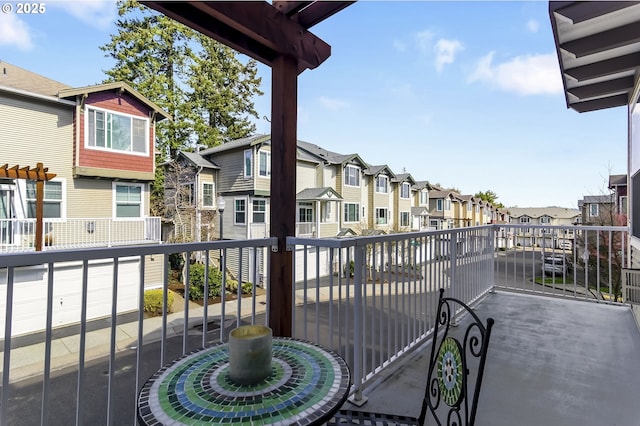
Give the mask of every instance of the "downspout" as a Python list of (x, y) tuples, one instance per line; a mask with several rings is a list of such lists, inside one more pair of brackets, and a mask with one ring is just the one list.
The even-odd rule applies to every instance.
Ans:
[(200, 174), (204, 167), (199, 166), (196, 175), (194, 193), (195, 203), (196, 225), (196, 236), (195, 241), (200, 243), (201, 239), (201, 215), (199, 191), (200, 185)]

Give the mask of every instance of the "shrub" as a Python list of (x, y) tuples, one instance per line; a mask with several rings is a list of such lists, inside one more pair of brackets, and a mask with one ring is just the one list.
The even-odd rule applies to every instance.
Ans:
[[(163, 289), (153, 289), (145, 291), (144, 296), (144, 311), (149, 313), (153, 315), (162, 315), (163, 297)], [(171, 312), (174, 299), (174, 292), (169, 291), (167, 295), (167, 312)]]
[[(228, 280), (227, 281), (227, 290), (237, 294), (238, 290), (238, 281), (236, 280), (230, 279)], [(251, 294), (253, 289), (253, 284), (250, 282), (243, 282), (241, 288), (242, 294)]]
[[(205, 281), (204, 274), (205, 268), (203, 264), (197, 263), (190, 265), (189, 272), (189, 280), (190, 284), (189, 289), (189, 299), (194, 300), (200, 300), (204, 299), (204, 285)], [(222, 273), (216, 268), (210, 267), (208, 272), (209, 280), (209, 291), (208, 297), (215, 297), (221, 295), (222, 287)]]

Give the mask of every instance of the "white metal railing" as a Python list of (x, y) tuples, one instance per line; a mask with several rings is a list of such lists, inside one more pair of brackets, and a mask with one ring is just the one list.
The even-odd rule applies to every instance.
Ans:
[[(261, 282), (268, 287), (270, 253), (277, 241), (273, 238), (254, 240), (230, 240), (198, 243), (96, 248), (0, 255), (0, 329), (4, 335), (0, 411), (0, 424), (52, 424), (135, 423), (135, 394), (149, 375), (173, 358), (216, 341), (226, 341), (229, 329), (243, 322), (268, 324), (269, 308), (268, 288), (258, 290)], [(550, 247), (542, 238), (527, 246), (517, 239), (516, 225), (486, 226), (341, 239), (287, 238), (287, 248), (294, 255), (293, 335), (329, 346), (345, 357), (353, 374), (353, 399), (359, 399), (365, 386), (382, 370), (425, 342), (432, 332), (438, 289), (471, 304), (495, 287), (586, 298), (614, 304), (610, 294), (615, 295), (618, 258), (625, 267), (627, 227), (576, 227), (569, 245), (565, 227), (549, 228), (563, 239)], [(251, 283), (251, 296), (230, 300), (231, 293), (223, 292), (220, 302), (195, 308), (188, 302), (194, 284), (187, 279), (184, 304), (176, 313), (169, 313), (168, 298), (172, 268), (184, 266), (184, 276), (189, 277), (193, 261), (204, 262), (207, 270), (219, 257), (230, 274), (223, 279), (225, 289), (229, 279)], [(551, 273), (552, 284), (536, 281), (542, 276), (542, 252), (565, 256), (566, 273)], [(162, 315), (154, 318), (143, 317), (144, 290), (155, 287), (163, 289)], [(34, 374), (41, 381), (41, 410), (34, 410), (31, 388), (9, 384)], [(96, 379), (87, 364), (90, 359), (107, 377), (107, 387), (92, 387)], [(78, 379), (57, 382), (50, 372), (67, 366)], [(73, 325), (75, 346), (54, 337), (66, 329), (60, 325)], [(56, 403), (58, 396), (75, 392), (75, 405)], [(39, 325), (25, 337), (19, 330), (32, 320)], [(59, 348), (73, 346), (72, 353), (58, 357)], [(115, 375), (127, 370), (131, 380), (115, 379)], [(85, 388), (105, 394), (89, 398)], [(207, 295), (210, 284), (206, 279), (202, 291)], [(120, 329), (124, 317), (133, 322)], [(102, 324), (102, 330), (92, 331), (94, 324)], [(75, 383), (75, 389), (68, 389), (70, 381)]]
[(299, 307), (292, 314), (296, 337), (312, 340), (334, 349), (344, 357), (351, 368), (354, 386), (353, 391), (355, 400), (361, 399), (363, 387), (381, 370), (405, 353), (415, 348), (429, 336), (432, 330), (437, 301), (437, 291), (441, 288), (447, 289), (447, 294), (470, 303), (489, 291), (493, 284), (494, 236), (491, 226), (440, 231), (406, 233), (345, 239), (319, 239), (287, 238), (287, 244), (296, 250), (294, 276), (298, 280), (293, 297)]
[[(78, 248), (122, 245), (127, 244), (156, 243), (161, 242), (161, 219), (157, 217), (146, 217), (142, 218), (79, 218), (57, 219), (43, 219), (43, 250)], [(31, 251), (35, 249), (35, 219), (0, 219), (0, 253)]]
[(497, 254), (495, 286), (531, 292), (542, 293), (620, 303), (622, 294), (623, 269), (627, 268), (628, 228), (616, 226), (557, 226), (535, 225), (495, 225)]

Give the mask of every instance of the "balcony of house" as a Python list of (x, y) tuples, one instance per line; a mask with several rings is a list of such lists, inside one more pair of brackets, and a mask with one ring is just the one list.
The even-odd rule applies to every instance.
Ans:
[[(43, 250), (52, 250), (97, 247), (108, 247), (120, 245), (160, 243), (161, 239), (161, 219), (157, 217), (145, 217), (141, 218), (79, 218), (57, 219), (43, 219)], [(0, 219), (0, 253), (35, 251), (35, 237), (36, 219)]]
[[(640, 302), (640, 275), (626, 264), (627, 227), (581, 227), (573, 229), (576, 238), (572, 247), (517, 246), (517, 226), (492, 225), (454, 229), (339, 239), (287, 238), (287, 245), (295, 256), (291, 319), (294, 337), (318, 343), (342, 355), (351, 372), (350, 406), (355, 409), (412, 414), (419, 409), (426, 386), (427, 361), (435, 320), (438, 289), (471, 305), (482, 319), (495, 318), (477, 416), (476, 425), (633, 425), (640, 416), (637, 397), (640, 393), (640, 333), (632, 304)], [(275, 238), (262, 239), (8, 254), (0, 256), (0, 328), (4, 329), (0, 424), (136, 424), (136, 393), (159, 368), (191, 350), (228, 341), (229, 331), (241, 324), (268, 324), (269, 257), (276, 246)], [(190, 277), (194, 263), (181, 264), (174, 259), (201, 259), (208, 271), (211, 254), (220, 252), (225, 263), (219, 299), (211, 304), (182, 300), (169, 309), (172, 269), (183, 268), (180, 275)], [(77, 304), (65, 327), (55, 327), (62, 313), (56, 292), (55, 263), (82, 262), (87, 272), (79, 275)], [(144, 314), (145, 262), (153, 257), (165, 266), (160, 287), (163, 301), (157, 317)], [(123, 277), (116, 261), (111, 267), (111, 292), (97, 295), (89, 290), (95, 278), (91, 266), (103, 259), (129, 259), (137, 256), (139, 268)], [(38, 306), (22, 304), (20, 272), (43, 264), (43, 299)], [(35, 311), (42, 329), (25, 335), (13, 333), (14, 327)], [(127, 313), (118, 312), (119, 297), (133, 286), (137, 308)], [(97, 301), (109, 305), (110, 315), (88, 321), (85, 307)], [(187, 280), (183, 295), (202, 290), (203, 281)], [(237, 297), (240, 286), (245, 288), (244, 297)], [(554, 258), (550, 268), (544, 259)]]

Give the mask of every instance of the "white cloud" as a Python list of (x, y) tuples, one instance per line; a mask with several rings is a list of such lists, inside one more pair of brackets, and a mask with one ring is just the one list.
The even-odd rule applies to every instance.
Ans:
[(107, 29), (115, 20), (117, 16), (117, 5), (115, 1), (111, 0), (92, 0), (90, 1), (55, 1), (47, 4), (53, 5), (64, 10), (71, 15), (86, 24), (92, 26), (102, 29)]
[(504, 91), (516, 93), (522, 95), (547, 94), (554, 94), (561, 93), (563, 88), (557, 61), (557, 56), (553, 54), (544, 54), (519, 56), (500, 64), (492, 64), (495, 52), (491, 52), (478, 61), (475, 69), (468, 79), (468, 83), (483, 82)]
[(320, 103), (326, 108), (332, 111), (335, 111), (346, 108), (349, 104), (347, 102), (340, 99), (334, 98), (330, 98), (323, 96), (322, 95), (319, 99)]
[(9, 46), (14, 46), (23, 51), (30, 51), (33, 47), (33, 43), (30, 29), (25, 22), (18, 18), (18, 15), (10, 13), (0, 13), (0, 45)]
[(436, 59), (435, 63), (437, 72), (441, 72), (444, 66), (444, 65), (453, 63), (455, 59), (456, 54), (463, 49), (463, 44), (456, 40), (439, 39), (436, 43), (434, 47), (436, 54)]
[(537, 20), (531, 19), (526, 23), (527, 30), (533, 33), (537, 33), (539, 29), (540, 25), (540, 24)]

